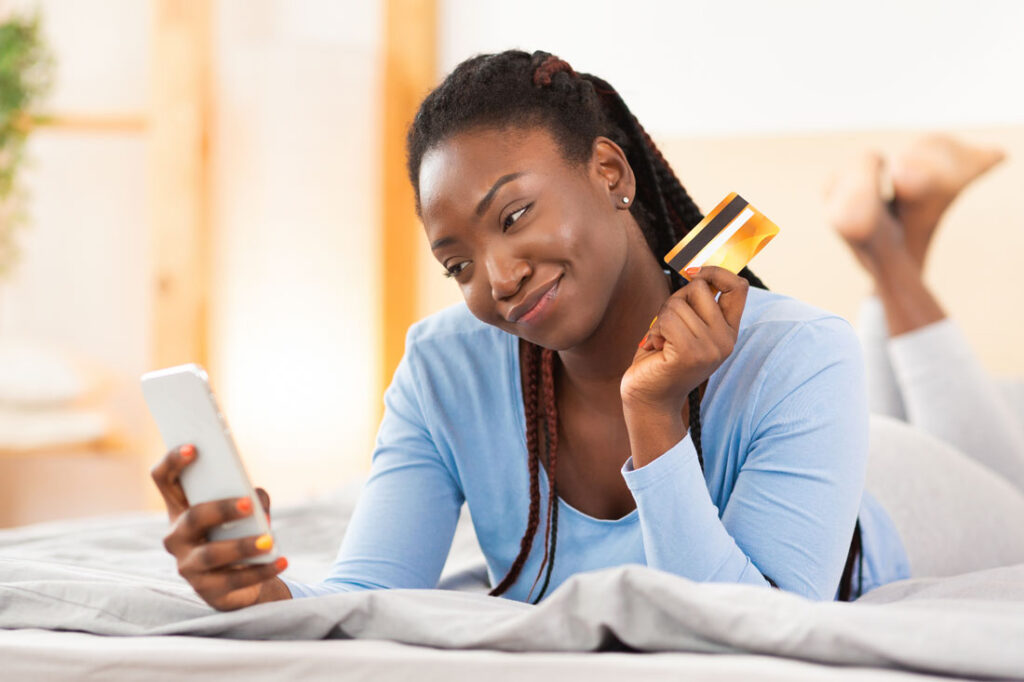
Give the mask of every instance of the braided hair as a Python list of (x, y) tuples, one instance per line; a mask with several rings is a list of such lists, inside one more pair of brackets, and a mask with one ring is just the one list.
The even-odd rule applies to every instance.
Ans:
[[(636, 196), (630, 209), (656, 259), (666, 254), (704, 217), (646, 131), (611, 85), (596, 76), (575, 72), (568, 63), (549, 53), (511, 50), (499, 53), (479, 55), (465, 60), (423, 100), (407, 135), (407, 169), (420, 213), (419, 174), (423, 154), (448, 138), (471, 129), (544, 127), (551, 133), (567, 162), (588, 162), (595, 137), (606, 136), (622, 148), (636, 177)], [(518, 554), (505, 577), (488, 594), (499, 597), (517, 581), (533, 544), (540, 521), (539, 483), (541, 420), (543, 414), (549, 488), (545, 525), (544, 556), (529, 595), (547, 569), (541, 589), (533, 604), (541, 600), (549, 584), (557, 543), (557, 499), (556, 470), (558, 435), (554, 382), (555, 352), (528, 342), (523, 363), (526, 382), (524, 401), (530, 500), (526, 530)], [(690, 432), (703, 471), (699, 387), (688, 394)], [(686, 279), (667, 269), (673, 292), (686, 284)], [(754, 286), (766, 288), (759, 278), (745, 268), (738, 273)]]

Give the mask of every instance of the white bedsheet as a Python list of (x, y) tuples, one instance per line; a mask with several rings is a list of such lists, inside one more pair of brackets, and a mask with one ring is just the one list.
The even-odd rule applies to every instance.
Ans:
[[(12, 629), (0, 634), (1, 676), (46, 678), (163, 679), (245, 672), (252, 679), (285, 679), (299, 676), (392, 679), (447, 677), (454, 673), (485, 674), (494, 679), (520, 679), (524, 673), (589, 680), (655, 677), (671, 670), (699, 679), (791, 679), (833, 677), (902, 678), (895, 670), (952, 676), (1024, 679), (1024, 565), (935, 580), (913, 580), (882, 587), (855, 604), (812, 602), (785, 592), (744, 585), (699, 584), (642, 566), (627, 566), (576, 575), (537, 606), (487, 597), (480, 556), (467, 515), (461, 520), (441, 584), (447, 590), (403, 590), (364, 592), (267, 604), (221, 614), (206, 606), (177, 574), (159, 540), (166, 531), (166, 517), (155, 514), (138, 514), (49, 524), (0, 531), (0, 628)], [(275, 511), (275, 532), (297, 580), (314, 580), (324, 573), (337, 548), (359, 487), (355, 485), (315, 502)]]
[(269, 641), (230, 640), (177, 636), (151, 637), (109, 637), (80, 633), (25, 629), (0, 632), (1, 679), (47, 682), (54, 680), (102, 680), (106, 682), (159, 682), (244, 680), (250, 682), (293, 680), (366, 680), (370, 682), (447, 682), (474, 679), (496, 682), (555, 679), (561, 682), (661, 682), (672, 679), (717, 682), (780, 682), (865, 680), (871, 682), (920, 682), (947, 678), (857, 667), (831, 667), (783, 658), (753, 655), (713, 655), (690, 653), (516, 653), (482, 650), (443, 650), (376, 640)]

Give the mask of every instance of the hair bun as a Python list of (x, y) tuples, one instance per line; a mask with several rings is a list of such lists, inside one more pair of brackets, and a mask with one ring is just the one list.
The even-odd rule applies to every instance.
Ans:
[(538, 87), (549, 86), (555, 73), (566, 72), (572, 77), (578, 76), (568, 63), (554, 55), (548, 55), (540, 65), (535, 70), (533, 76), (533, 84)]

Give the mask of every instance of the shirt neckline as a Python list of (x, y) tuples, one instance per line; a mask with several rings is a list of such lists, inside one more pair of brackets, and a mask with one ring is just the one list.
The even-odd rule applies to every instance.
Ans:
[[(525, 435), (525, 402), (522, 389), (521, 370), (519, 351), (519, 337), (515, 335), (506, 333), (508, 351), (513, 372), (512, 391), (514, 401), (516, 405), (516, 422), (518, 426), (518, 434), (522, 454), (528, 457), (528, 448)], [(638, 507), (634, 508), (631, 512), (617, 519), (601, 519), (590, 515), (575, 508), (559, 496), (557, 502), (561, 508), (588, 522), (599, 525), (617, 525), (635, 521), (638, 517)], [(549, 490), (549, 481), (544, 466), (538, 467), (544, 492)]]

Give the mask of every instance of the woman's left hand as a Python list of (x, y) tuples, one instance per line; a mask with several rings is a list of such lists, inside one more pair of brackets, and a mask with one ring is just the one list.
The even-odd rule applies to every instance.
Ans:
[[(689, 283), (672, 294), (662, 307), (648, 333), (641, 343), (620, 384), (620, 394), (625, 409), (630, 412), (644, 412), (659, 415), (679, 415), (689, 393), (707, 379), (724, 361), (733, 350), (749, 286), (747, 280), (721, 267), (706, 266), (697, 270), (688, 270)], [(715, 300), (715, 292), (721, 292), (719, 299)]]

